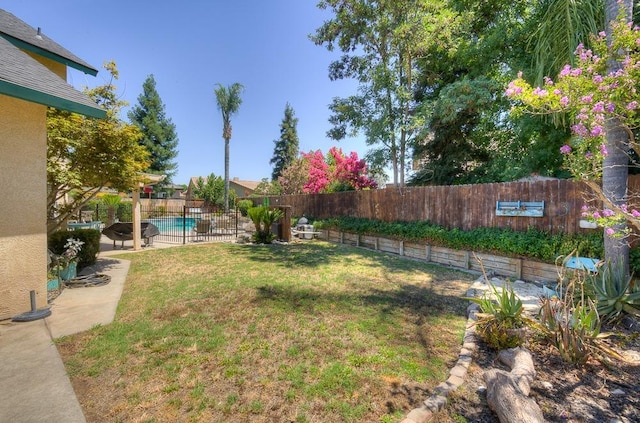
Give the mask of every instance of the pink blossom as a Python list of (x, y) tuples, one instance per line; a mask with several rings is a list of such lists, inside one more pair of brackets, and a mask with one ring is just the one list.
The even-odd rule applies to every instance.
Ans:
[(593, 213), (592, 217), (595, 219), (600, 219), (602, 217), (598, 211), (597, 211)]
[(598, 101), (593, 107), (591, 112), (598, 113), (604, 112), (604, 103), (603, 101)]
[(545, 85), (552, 85), (554, 84), (552, 79), (546, 76), (545, 75), (544, 80)]
[(570, 76), (580, 76), (582, 73), (582, 69), (580, 68), (575, 68), (577, 69), (573, 69), (570, 74), (572, 75)]
[(581, 97), (581, 102), (587, 104), (592, 102), (593, 100), (593, 96), (594, 95), (591, 94)]
[(633, 208), (631, 213), (634, 218), (639, 218), (640, 216), (640, 212), (635, 209), (634, 210)]
[(562, 77), (565, 77), (570, 75), (572, 69), (570, 65), (566, 64), (562, 70), (561, 70), (559, 75)]
[(608, 209), (604, 209), (602, 212), (602, 215), (605, 217), (611, 217), (615, 215), (615, 214), (612, 210)]
[(605, 144), (601, 144), (600, 148), (600, 152), (603, 156), (607, 156), (608, 154), (608, 152)]
[(614, 103), (610, 102), (609, 102), (606, 107), (606, 111), (609, 113), (613, 113), (614, 109), (615, 111), (615, 107)]
[(563, 154), (567, 154), (571, 153), (572, 149), (570, 145), (564, 144), (560, 149), (560, 153)]
[(541, 89), (540, 87), (536, 87), (533, 91), (532, 94), (535, 95), (542, 97), (546, 96), (548, 94), (547, 90)]
[(561, 95), (562, 93), (563, 92), (559, 89), (555, 89), (553, 92), (554, 95)]
[(593, 76), (593, 82), (597, 84), (599, 84), (603, 82), (603, 77), (600, 75), (597, 74)]
[(600, 136), (603, 134), (603, 130), (602, 126), (596, 125), (598, 126), (593, 127), (590, 133), (592, 135), (590, 136), (596, 137)]
[(588, 135), (588, 133), (587, 129), (584, 124), (580, 123), (573, 125), (571, 128), (574, 133), (579, 136), (584, 137)]
[(589, 160), (591, 160), (593, 158), (593, 154), (591, 152), (587, 152), (586, 154), (585, 152), (585, 158)]
[(638, 106), (638, 102), (636, 101), (631, 101), (631, 102), (627, 104), (626, 108), (629, 110), (633, 110), (637, 108)]
[(607, 229), (606, 227), (606, 231), (607, 235), (611, 236), (612, 235), (616, 232), (615, 231), (613, 228), (608, 227)]
[(569, 102), (569, 98), (567, 96), (563, 96), (560, 100), (560, 104), (563, 106), (567, 106)]
[(627, 205), (626, 204), (622, 204), (618, 207), (625, 213), (628, 213)]

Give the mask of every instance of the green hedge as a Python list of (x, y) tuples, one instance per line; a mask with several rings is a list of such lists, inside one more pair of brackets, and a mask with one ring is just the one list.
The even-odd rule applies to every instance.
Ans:
[(388, 222), (358, 218), (343, 217), (321, 221), (315, 221), (314, 226), (318, 229), (332, 229), (366, 235), (378, 235), (411, 241), (419, 241), (434, 245), (457, 249), (499, 254), (508, 256), (527, 257), (554, 264), (558, 256), (570, 254), (575, 250), (581, 256), (599, 258), (603, 257), (604, 251), (602, 232), (593, 232), (586, 234), (551, 234), (535, 229), (530, 229), (525, 232), (520, 232), (502, 228), (479, 228), (467, 231), (456, 229), (447, 229), (429, 222)]
[(73, 238), (78, 239), (84, 243), (79, 255), (78, 268), (80, 269), (87, 266), (95, 264), (97, 259), (100, 248), (100, 243), (101, 231), (94, 229), (77, 229), (79, 230), (67, 231), (58, 231), (49, 235), (48, 240), (48, 248), (54, 253), (59, 255), (64, 252), (64, 246), (69, 238)]

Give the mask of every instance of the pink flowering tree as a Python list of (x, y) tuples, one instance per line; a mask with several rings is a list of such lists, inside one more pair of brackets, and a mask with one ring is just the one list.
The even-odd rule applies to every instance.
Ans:
[(280, 175), (278, 178), (278, 182), (282, 190), (282, 194), (292, 195), (295, 194), (301, 194), (305, 193), (304, 188), (308, 178), (309, 172), (309, 162), (303, 157), (301, 156), (296, 159), (288, 166), (282, 170)]
[[(640, 211), (629, 204), (637, 193), (625, 193), (621, 196), (611, 196), (605, 180), (613, 167), (608, 165), (612, 147), (607, 137), (616, 131), (624, 132), (622, 139), (629, 140), (613, 152), (628, 157), (631, 149), (640, 152), (639, 146), (633, 138), (633, 131), (640, 127), (640, 110), (638, 89), (640, 85), (640, 28), (631, 26), (621, 15), (618, 20), (612, 22), (610, 38), (603, 31), (594, 39), (593, 50), (587, 50), (581, 44), (576, 51), (576, 67), (564, 66), (556, 81), (546, 77), (543, 87), (532, 87), (520, 75), (507, 86), (506, 95), (516, 101), (515, 112), (550, 113), (562, 113), (571, 120), (572, 138), (559, 149), (564, 158), (566, 166), (578, 180), (585, 182), (595, 194), (595, 198), (588, 199), (581, 215), (596, 222), (605, 228), (606, 237), (619, 237), (631, 233), (627, 228), (627, 221), (640, 230)], [(626, 180), (622, 189), (626, 192)], [(630, 162), (623, 157), (624, 164)]]
[(350, 189), (357, 190), (377, 188), (377, 182), (367, 176), (367, 167), (364, 159), (359, 159), (356, 152), (351, 152), (347, 157), (340, 148), (333, 147), (328, 151), (334, 165), (333, 174), (335, 182)]
[(303, 187), (304, 193), (312, 193), (312, 194), (324, 192), (330, 183), (330, 171), (329, 166), (326, 162), (323, 153), (319, 150), (301, 154), (307, 160), (309, 164), (309, 171), (307, 180)]
[(348, 190), (357, 190), (377, 188), (377, 184), (375, 180), (367, 176), (367, 168), (366, 163), (363, 159), (359, 159), (356, 152), (352, 152), (347, 156), (338, 148), (334, 147), (329, 150), (326, 158), (320, 150), (303, 153), (289, 166), (284, 169), (278, 180), (282, 188), (284, 194), (321, 193)]

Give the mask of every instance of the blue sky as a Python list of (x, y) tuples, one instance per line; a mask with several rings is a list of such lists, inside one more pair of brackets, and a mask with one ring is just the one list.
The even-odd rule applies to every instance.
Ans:
[(325, 133), (330, 127), (328, 106), (333, 98), (356, 94), (357, 84), (353, 81), (329, 81), (328, 65), (340, 55), (311, 42), (307, 37), (332, 15), (317, 8), (315, 0), (156, 1), (138, 0), (101, 2), (36, 0), (12, 1), (0, 0), (0, 7), (36, 28), (101, 71), (94, 77), (71, 70), (67, 81), (78, 88), (103, 84), (108, 76), (102, 67), (104, 61), (115, 60), (119, 70), (118, 93), (132, 105), (136, 104), (146, 77), (153, 73), (167, 115), (176, 126), (179, 139), (178, 170), (173, 182), (186, 184), (191, 176), (224, 175), (224, 152), (222, 135), (222, 122), (213, 91), (217, 83), (227, 85), (238, 82), (244, 85), (243, 101), (238, 114), (232, 119), (233, 133), (230, 150), (230, 176), (252, 181), (270, 177), (272, 169), (270, 162), (287, 101), (291, 104), (298, 118), (298, 132), (301, 151), (321, 149), (325, 153), (335, 144), (346, 152), (355, 151), (363, 158), (368, 148), (360, 138), (344, 140), (338, 143), (327, 138)]

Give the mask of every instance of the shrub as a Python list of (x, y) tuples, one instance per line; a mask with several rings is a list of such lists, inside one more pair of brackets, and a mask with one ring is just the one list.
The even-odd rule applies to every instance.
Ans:
[(282, 210), (276, 209), (270, 209), (264, 206), (259, 206), (257, 207), (250, 207), (248, 210), (248, 215), (254, 223), (256, 230), (253, 236), (254, 242), (268, 244), (272, 242), (275, 236), (271, 231), (272, 224), (279, 220), (284, 214)]
[(245, 200), (247, 199), (238, 201), (237, 206), (242, 216), (246, 217), (247, 216), (247, 212), (249, 208), (254, 206), (253, 201), (251, 200)]
[[(523, 232), (502, 228), (478, 228), (467, 231), (456, 229), (447, 229), (427, 221), (421, 222), (388, 222), (348, 217), (343, 217), (313, 222), (318, 229), (333, 229), (361, 234), (387, 236), (406, 240), (423, 242), (445, 247), (483, 252), (503, 254), (508, 256), (527, 257), (553, 264), (559, 255), (565, 255), (577, 250), (581, 256), (600, 258), (604, 255), (604, 250), (602, 233), (596, 232), (585, 234), (551, 234), (532, 228)], [(640, 253), (635, 256), (637, 265), (631, 264), (640, 268)]]
[(57, 231), (49, 235), (48, 240), (48, 248), (54, 253), (60, 255), (65, 250), (64, 246), (69, 238), (74, 238), (84, 242), (81, 250), (78, 256), (78, 267), (81, 268), (95, 264), (100, 248), (100, 238), (101, 234), (99, 230), (93, 229), (80, 229), (72, 231)]

